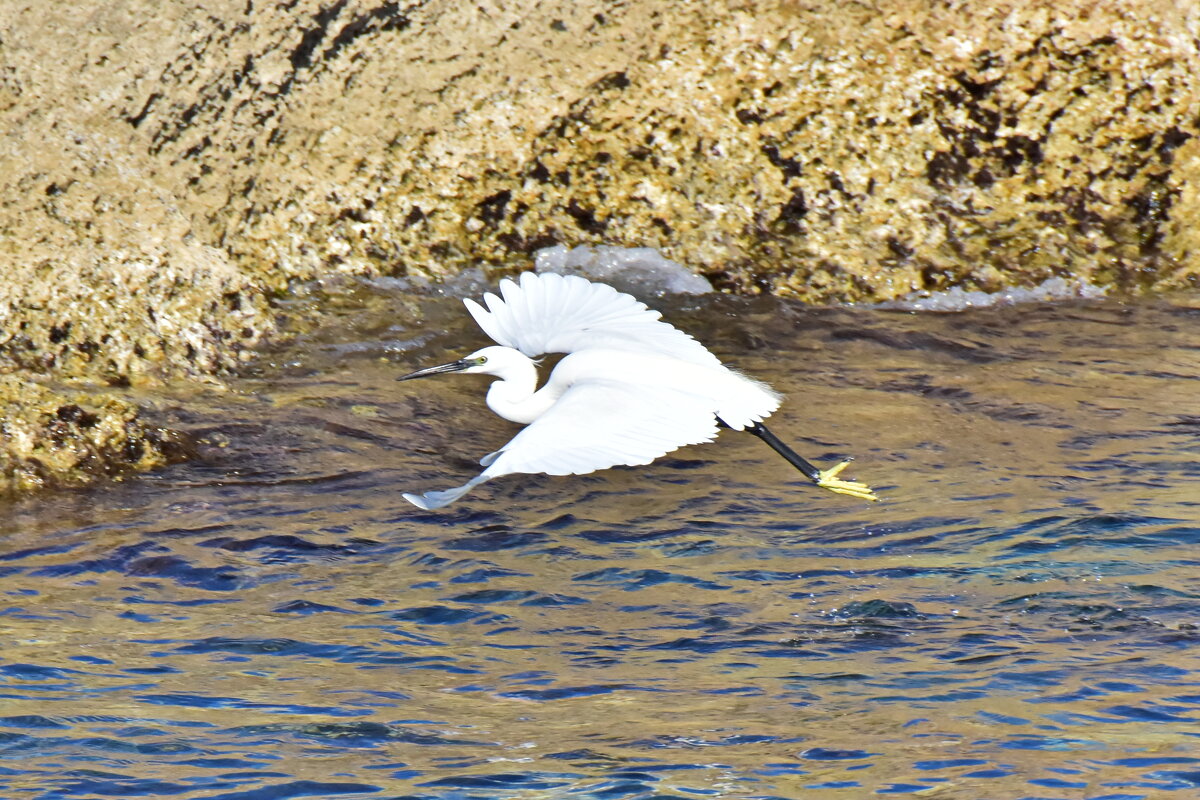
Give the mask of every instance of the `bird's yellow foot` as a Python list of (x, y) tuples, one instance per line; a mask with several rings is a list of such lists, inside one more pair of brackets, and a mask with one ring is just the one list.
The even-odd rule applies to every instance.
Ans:
[(868, 485), (860, 482), (843, 480), (837, 477), (851, 462), (846, 460), (832, 468), (820, 471), (815, 481), (817, 485), (830, 491), (855, 497), (875, 502), (879, 499)]

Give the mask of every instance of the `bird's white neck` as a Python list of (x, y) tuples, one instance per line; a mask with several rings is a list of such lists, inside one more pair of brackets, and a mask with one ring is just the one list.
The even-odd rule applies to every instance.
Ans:
[(548, 410), (557, 400), (558, 393), (549, 391), (545, 388), (540, 391), (535, 391), (538, 377), (535, 364), (531, 360), (520, 363), (510, 363), (493, 373), (498, 378), (490, 386), (487, 396), (487, 403), (493, 412), (509, 421), (525, 424), (531, 423)]

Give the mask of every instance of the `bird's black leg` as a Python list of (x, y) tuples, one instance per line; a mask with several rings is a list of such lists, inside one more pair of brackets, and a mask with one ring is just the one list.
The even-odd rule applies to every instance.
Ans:
[(821, 479), (821, 473), (819, 469), (798, 454), (776, 436), (764, 425), (760, 422), (756, 422), (745, 428), (746, 431), (758, 437), (811, 480), (815, 483), (819, 483)]
[[(846, 461), (828, 470), (821, 470), (799, 455), (777, 437), (760, 422), (755, 422), (744, 429), (761, 439), (786, 460), (817, 485), (835, 492), (873, 501), (878, 499), (867, 485), (854, 481), (847, 481), (836, 477), (850, 462)], [(717, 420), (720, 427), (731, 427), (718, 417)]]

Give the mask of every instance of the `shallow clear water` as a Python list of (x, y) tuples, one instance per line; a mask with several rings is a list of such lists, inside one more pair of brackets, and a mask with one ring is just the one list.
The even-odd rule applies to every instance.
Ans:
[(1109, 302), (993, 309), (943, 317), (863, 310), (813, 310), (768, 299), (701, 298), (669, 313), (738, 367), (773, 383), (791, 397), (771, 426), (807, 457), (827, 464), (847, 454), (885, 499), (874, 506), (812, 489), (755, 439), (726, 432), (718, 443), (686, 449), (651, 466), (575, 478), (511, 477), (486, 485), (440, 514), (417, 511), (398, 492), (457, 485), (514, 430), (486, 412), (480, 379), (461, 377), (396, 385), (396, 374), (484, 344), (454, 302), (362, 290), (342, 298), (343, 318), (277, 354), (232, 392), (139, 398), (208, 441), (204, 459), (96, 491), (55, 495), (7, 507), (1, 527), (0, 796), (15, 798), (683, 798), (707, 797), (860, 798), (884, 793), (953, 798), (1185, 798), (1200, 794), (1200, 306), (1195, 297), (1123, 305)]

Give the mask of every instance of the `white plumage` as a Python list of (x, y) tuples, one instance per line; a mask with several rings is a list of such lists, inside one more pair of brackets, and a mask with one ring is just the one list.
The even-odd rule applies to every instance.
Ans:
[(515, 349), (532, 358), (548, 353), (571, 353), (585, 349), (608, 349), (642, 353), (654, 353), (701, 365), (721, 368), (720, 360), (689, 335), (662, 321), (660, 312), (652, 310), (631, 296), (604, 284), (593, 283), (579, 277), (527, 272), (520, 275), (520, 284), (506, 279), (499, 284), (502, 298), (490, 293), (484, 295), (487, 310), (472, 299), (463, 300), (468, 310), (484, 332), (498, 344)]
[[(444, 506), (484, 481), (512, 473), (583, 474), (619, 465), (644, 465), (680, 447), (714, 440), (720, 424), (758, 434), (820, 486), (874, 500), (866, 486), (835, 479), (842, 466), (821, 472), (780, 443), (759, 423), (779, 407), (780, 397), (767, 386), (730, 370), (695, 339), (660, 319), (660, 313), (609, 286), (576, 277), (525, 272), (518, 282), (502, 280), (499, 295), (485, 294), (486, 309), (471, 299), (463, 301), (478, 324), (498, 345), (482, 349), (458, 361), (414, 372), (399, 381), (447, 372), (482, 373), (496, 377), (487, 394), (488, 406), (501, 417), (528, 425), (502, 448), (482, 458), (483, 472), (463, 486), (445, 491), (403, 495), (417, 506), (428, 509)], [(533, 358), (548, 353), (566, 353), (543, 388), (536, 390), (537, 372)]]

